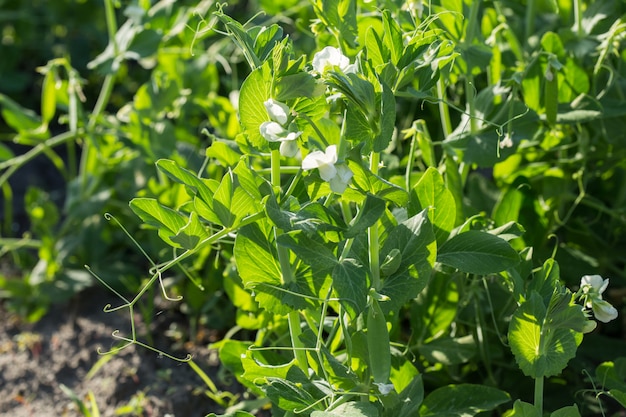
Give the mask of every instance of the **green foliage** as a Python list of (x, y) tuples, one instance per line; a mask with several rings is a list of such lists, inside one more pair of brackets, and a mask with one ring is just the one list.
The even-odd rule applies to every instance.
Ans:
[[(7, 146), (0, 146), (0, 187), (9, 202), (16, 170), (38, 155), (45, 155), (67, 180), (66, 202), (60, 209), (41, 188), (31, 188), (23, 198), (31, 235), (8, 238), (12, 205), (5, 203), (1, 254), (25, 272), (19, 279), (0, 277), (0, 293), (10, 307), (36, 321), (52, 302), (63, 299), (92, 283), (83, 265), (122, 299), (131, 316), (137, 303), (158, 280), (167, 299), (182, 300), (199, 321), (223, 321), (229, 336), (215, 344), (223, 367), (276, 415), (387, 417), (475, 415), (491, 411), (502, 415), (542, 416), (544, 403), (554, 416), (586, 414), (569, 397), (557, 405), (543, 398), (544, 385), (556, 379), (582, 390), (586, 382), (568, 369), (586, 333), (595, 326), (583, 287), (575, 293), (582, 273), (611, 275), (611, 285), (624, 286), (623, 264), (626, 194), (626, 137), (624, 133), (624, 6), (616, 2), (472, 2), (457, 0), (376, 4), (352, 0), (259, 2), (268, 14), (250, 16), (247, 4), (134, 2), (123, 8), (108, 0), (104, 8), (108, 42), (87, 66), (74, 66), (68, 55), (52, 59), (41, 69), (41, 93), (36, 104), (0, 92), (3, 135), (31, 149), (19, 157)], [(623, 406), (626, 399), (621, 358), (598, 366), (593, 382)], [(206, 374), (203, 379), (227, 416), (251, 416), (252, 406), (220, 394)], [(522, 374), (536, 382), (534, 403), (523, 402)], [(154, 349), (138, 340), (134, 327), (124, 342)], [(174, 274), (173, 285), (165, 288), (163, 273)], [(140, 257), (128, 259), (128, 242)], [(56, 147), (67, 145), (67, 159)], [(49, 6), (63, 16), (63, 6)]]

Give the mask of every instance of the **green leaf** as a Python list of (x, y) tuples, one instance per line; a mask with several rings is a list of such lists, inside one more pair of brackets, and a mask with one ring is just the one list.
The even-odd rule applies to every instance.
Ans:
[(364, 402), (350, 402), (342, 404), (330, 411), (315, 411), (311, 413), (311, 417), (379, 417), (379, 413), (377, 408), (373, 404)]
[(155, 199), (151, 198), (136, 198), (130, 201), (130, 209), (146, 223), (157, 228), (165, 230), (172, 235), (174, 235), (189, 222), (188, 221), (187, 217), (176, 211), (162, 205)]
[[(582, 333), (571, 328), (570, 323), (573, 322), (586, 320), (580, 306), (567, 304), (571, 302), (572, 297), (571, 293), (555, 294), (550, 303), (552, 308), (547, 308), (542, 298), (537, 292), (533, 292), (528, 300), (524, 302), (515, 312), (510, 323), (508, 335), (510, 347), (520, 368), (525, 375), (534, 378), (557, 375), (563, 370), (571, 358), (575, 356), (577, 347), (582, 340)], [(562, 306), (565, 301), (566, 307)]]
[(264, 122), (270, 120), (265, 107), (264, 102), (271, 97), (272, 76), (269, 64), (266, 63), (249, 74), (241, 86), (239, 98), (239, 110), (240, 120), (247, 140), (250, 145), (256, 149), (265, 152), (269, 151), (268, 142), (261, 135), (259, 129), (260, 125)]
[(476, 345), (472, 335), (456, 338), (444, 337), (433, 340), (418, 347), (418, 351), (431, 363), (439, 363), (445, 365), (455, 365), (468, 362), (476, 353)]
[(395, 417), (412, 417), (418, 415), (417, 413), (423, 401), (424, 395), (424, 389), (421, 375), (416, 375), (409, 385), (404, 389), (401, 392), (398, 399), (398, 405), (395, 406), (391, 415)]
[(373, 174), (370, 170), (366, 168), (360, 163), (349, 160), (348, 163), (349, 167), (353, 173), (352, 183), (356, 188), (364, 193), (373, 195), (402, 207), (407, 205), (409, 197), (408, 193), (402, 188), (384, 179)]
[(2, 107), (2, 115), (7, 125), (9, 126), (17, 132), (24, 132), (37, 129), (41, 124), (41, 120), (35, 112), (29, 109), (23, 107), (8, 97), (0, 93), (0, 104)]
[(350, 238), (358, 235), (366, 230), (380, 219), (386, 208), (385, 201), (368, 193), (366, 198), (357, 215), (353, 220), (348, 230), (345, 234), (345, 238)]
[(411, 201), (409, 208), (409, 213), (420, 211), (424, 209), (432, 208), (429, 212), (429, 218), (433, 225), (438, 244), (443, 244), (449, 235), (454, 226), (456, 217), (456, 206), (453, 194), (446, 186), (443, 177), (436, 168), (429, 167), (411, 191), (410, 195)]
[(612, 390), (616, 389), (621, 391), (626, 392), (626, 358), (619, 358), (614, 361), (606, 362), (601, 364), (596, 368), (595, 373), (596, 380), (600, 382), (603, 389)]
[(224, 141), (214, 140), (210, 147), (206, 151), (206, 155), (207, 157), (215, 159), (220, 162), (223, 166), (228, 167), (236, 165), (241, 157), (241, 153), (239, 153), (237, 148)]
[(188, 223), (178, 231), (176, 235), (171, 237), (172, 241), (180, 245), (184, 249), (190, 250), (195, 248), (202, 241), (209, 237), (204, 225), (199, 221), (196, 212), (191, 212)]
[(284, 76), (278, 79), (275, 86), (275, 99), (281, 102), (302, 97), (307, 97), (309, 98), (319, 96), (325, 92), (326, 87), (310, 74), (305, 72), (300, 72)]
[(195, 174), (188, 170), (179, 166), (175, 161), (166, 159), (161, 159), (156, 162), (157, 168), (171, 179), (179, 183), (184, 185), (188, 188), (190, 195), (198, 195), (204, 201), (210, 205), (213, 199), (214, 190), (211, 190), (204, 181)]
[(237, 264), (237, 270), (246, 288), (253, 288), (259, 284), (265, 283), (275, 285), (280, 285), (282, 276), (276, 248), (273, 238), (273, 229), (266, 220), (255, 223), (244, 226), (240, 229), (235, 240), (234, 253)]
[(380, 115), (378, 119), (378, 123), (379, 125), (376, 130), (378, 133), (374, 138), (373, 147), (373, 151), (378, 152), (384, 151), (389, 145), (395, 128), (396, 114), (396, 104), (395, 97), (392, 91), (385, 83), (381, 82), (382, 93), (377, 94), (377, 105), (380, 110)]
[(286, 378), (267, 377), (268, 384), (265, 388), (265, 392), (272, 402), (282, 409), (288, 411), (301, 410), (305, 409), (318, 410), (323, 409), (324, 404), (318, 400), (325, 395), (317, 386), (310, 382), (309, 378), (296, 366), (292, 366), (288, 372)]
[(225, 227), (229, 227), (233, 225), (236, 217), (232, 210), (233, 204), (233, 197), (234, 193), (233, 186), (233, 175), (232, 171), (228, 170), (222, 179), (222, 180), (213, 197), (212, 208), (220, 222), (219, 223)]
[(457, 314), (457, 310), (459, 303), (459, 292), (458, 285), (455, 279), (449, 275), (438, 272), (434, 274), (427, 287), (420, 293), (415, 301), (411, 306), (411, 322), (418, 342), (428, 341), (434, 337), (444, 333), (455, 319)]
[(389, 10), (385, 9), (383, 13), (384, 36), (383, 41), (385, 45), (390, 52), (392, 63), (397, 65), (403, 55), (404, 47), (402, 30), (394, 18)]
[(441, 263), (458, 269), (463, 272), (483, 275), (500, 272), (513, 267), (519, 263), (519, 257), (517, 253), (508, 242), (498, 237), (485, 232), (472, 230), (459, 234), (447, 241), (440, 247), (437, 256), (437, 261)]
[(367, 304), (367, 295), (368, 291), (367, 282), (367, 273), (365, 268), (353, 259), (345, 259), (336, 264), (332, 271), (333, 287), (341, 304), (352, 319), (356, 319), (359, 314), (364, 311)]
[(473, 416), (481, 412), (491, 410), (504, 403), (508, 402), (511, 399), (507, 393), (498, 389), (482, 385), (464, 384), (445, 386), (434, 390), (425, 398), (419, 410), (420, 417), (466, 417)]
[(338, 38), (345, 42), (351, 47), (356, 47), (357, 32), (356, 3), (354, 0), (314, 0), (313, 4), (315, 12), (320, 20), (331, 29), (331, 33), (338, 33)]
[(563, 407), (557, 410), (550, 414), (550, 417), (580, 417), (580, 413), (578, 407), (575, 405), (571, 405), (573, 406), (569, 406)]
[(622, 405), (624, 407), (626, 407), (626, 392), (614, 389), (613, 389), (609, 391), (609, 395)]
[(0, 162), (3, 162), (11, 159), (15, 157), (15, 156), (11, 149), (4, 145), (5, 144), (0, 143)]
[(394, 311), (401, 307), (408, 300), (416, 297), (422, 291), (429, 281), (432, 269), (434, 265), (437, 251), (435, 237), (426, 210), (425, 210), (399, 224), (391, 230), (380, 252), (381, 259), (385, 259), (394, 249), (399, 250), (401, 254), (401, 263), (396, 272), (384, 279), (383, 286), (380, 292), (390, 297), (390, 301), (385, 302), (382, 307), (389, 311)]
[(516, 400), (514, 404), (512, 412), (508, 412), (506, 415), (508, 417), (541, 417), (540, 413), (534, 405), (520, 400)]

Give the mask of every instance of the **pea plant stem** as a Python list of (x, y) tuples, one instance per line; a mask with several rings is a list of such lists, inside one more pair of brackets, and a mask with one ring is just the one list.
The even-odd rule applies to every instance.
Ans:
[(537, 409), (539, 417), (543, 415), (543, 400), (544, 380), (543, 376), (535, 378), (534, 402), (535, 408)]
[[(378, 221), (368, 228), (369, 259), (371, 275), (371, 285), (374, 289), (379, 290), (381, 285), (380, 278), (379, 242)], [(372, 151), (370, 159), (370, 169), (374, 176), (378, 174), (380, 159), (380, 154)]]
[[(297, 310), (293, 310), (288, 313), (287, 317), (289, 328), (291, 341), (297, 365), (302, 369), (305, 374), (308, 374), (308, 367), (306, 354), (303, 344), (300, 339), (301, 332), (300, 315)], [(295, 281), (290, 262), (290, 256), (288, 248), (283, 246), (276, 244), (279, 262), (281, 270), (283, 284), (289, 284)], [(271, 168), (271, 183), (274, 188), (280, 189), (281, 185), (280, 170), (281, 156), (279, 150), (272, 150), (270, 158)], [(276, 239), (283, 232), (275, 226), (274, 232)]]

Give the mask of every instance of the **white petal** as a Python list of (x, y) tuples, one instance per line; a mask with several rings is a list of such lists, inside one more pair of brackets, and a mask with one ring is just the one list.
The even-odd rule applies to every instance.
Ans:
[(347, 188), (348, 187), (348, 183), (341, 180), (340, 176), (336, 176), (329, 181), (328, 180), (331, 190), (334, 192), (338, 194), (343, 194)]
[(327, 46), (315, 54), (312, 62), (313, 70), (319, 73), (324, 73), (326, 70), (331, 69), (336, 66), (345, 72), (350, 65), (349, 59), (344, 55), (341, 52), (338, 48)]
[(592, 287), (596, 292), (600, 292), (599, 290), (603, 287), (604, 283), (602, 277), (599, 275), (586, 275), (581, 278), (581, 287), (588, 286)]
[(306, 155), (302, 162), (302, 169), (306, 171), (307, 170), (311, 170), (317, 168), (322, 164), (325, 164), (325, 155), (323, 151), (316, 150)]
[(273, 121), (268, 121), (261, 124), (259, 128), (260, 134), (267, 140), (272, 142), (281, 141), (283, 136), (285, 136), (286, 132), (284, 128), (278, 123)]
[(295, 140), (288, 140), (282, 142), (279, 150), (281, 155), (285, 157), (292, 157), (296, 156), (299, 150), (297, 143)]
[(592, 308), (596, 319), (602, 322), (607, 323), (616, 318), (617, 318), (618, 314), (617, 310), (609, 303), (603, 300), (594, 300)]
[(285, 125), (287, 123), (290, 110), (288, 106), (278, 101), (274, 100), (271, 98), (264, 102), (264, 104), (268, 114), (272, 120), (281, 124), (281, 125)]
[(327, 163), (335, 164), (336, 163), (338, 158), (337, 155), (337, 149), (336, 145), (331, 145), (327, 147), (325, 151), (325, 155)]
[(327, 164), (322, 164), (318, 166), (318, 169), (320, 177), (325, 181), (329, 181), (333, 180), (336, 176), (337, 174), (337, 170), (333, 164), (329, 164), (325, 163)]
[(353, 175), (352, 171), (344, 164), (338, 164), (340, 165), (336, 165), (337, 173), (337, 177), (341, 179), (341, 181), (347, 184), (352, 179)]

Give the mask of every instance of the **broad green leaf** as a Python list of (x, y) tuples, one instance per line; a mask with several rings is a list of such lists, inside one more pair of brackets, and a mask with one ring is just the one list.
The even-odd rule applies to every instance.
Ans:
[(221, 225), (228, 228), (234, 224), (236, 217), (232, 210), (234, 193), (233, 186), (233, 174), (230, 170), (223, 176), (222, 180), (213, 197), (212, 207), (214, 212), (219, 220)]
[(380, 258), (384, 259), (395, 249), (400, 251), (402, 261), (396, 272), (384, 279), (383, 286), (380, 292), (390, 297), (390, 301), (383, 303), (382, 308), (388, 311), (394, 311), (401, 307), (408, 300), (416, 297), (424, 288), (430, 279), (431, 272), (436, 258), (437, 247), (434, 233), (426, 211), (425, 210), (399, 224), (391, 230), (380, 252)]
[(459, 300), (459, 292), (457, 283), (454, 278), (442, 273), (435, 273), (428, 285), (418, 296), (415, 302), (411, 306), (411, 325), (414, 330), (416, 339), (420, 343), (427, 341), (440, 334), (444, 334), (456, 317)]
[(5, 145), (1, 143), (0, 144), (0, 162), (6, 161), (11, 159), (15, 157), (15, 156), (11, 149), (9, 148)]
[(290, 411), (307, 409), (314, 410), (323, 410), (324, 404), (318, 400), (325, 395), (316, 385), (314, 385), (298, 366), (292, 366), (288, 372), (286, 378), (267, 377), (268, 384), (265, 388), (266, 395), (279, 407), (284, 410)]
[(388, 9), (384, 9), (383, 12), (383, 16), (384, 34), (383, 41), (385, 45), (390, 52), (392, 62), (397, 65), (403, 55), (404, 46), (402, 30)]
[(171, 237), (172, 241), (179, 244), (184, 249), (190, 250), (195, 248), (200, 242), (209, 237), (205, 227), (198, 219), (196, 213), (192, 212), (190, 215), (188, 223), (178, 231), (176, 235)]
[(331, 33), (338, 33), (340, 39), (352, 48), (356, 46), (356, 39), (358, 34), (357, 27), (356, 2), (353, 0), (314, 0), (313, 4), (315, 12), (320, 20), (325, 25), (329, 27)]
[(575, 405), (571, 405), (573, 406), (569, 406), (563, 407), (555, 411), (550, 414), (550, 417), (580, 417), (580, 413), (578, 407)]
[(511, 221), (518, 221), (520, 212), (524, 201), (524, 194), (516, 188), (510, 188), (502, 193), (493, 210), (492, 217), (498, 226), (503, 225)]
[(541, 417), (540, 413), (534, 405), (520, 400), (516, 400), (514, 404), (513, 409), (506, 414), (507, 417)]
[(408, 386), (400, 392), (398, 404), (394, 407), (392, 416), (397, 417), (412, 417), (418, 415), (417, 413), (423, 401), (424, 395), (424, 387), (421, 375), (416, 375)]
[(509, 243), (498, 237), (485, 232), (471, 230), (466, 232), (456, 235), (442, 245), (439, 249), (437, 256), (437, 261), (443, 264), (456, 268), (462, 272), (483, 275), (500, 272), (513, 267), (519, 263), (519, 256)]
[(130, 201), (130, 209), (146, 223), (159, 229), (163, 229), (172, 235), (176, 235), (177, 232), (188, 223), (187, 217), (176, 211), (162, 205), (155, 199), (150, 198), (136, 198)]
[(243, 226), (239, 231), (235, 240), (234, 254), (237, 264), (237, 270), (246, 288), (253, 288), (259, 284), (265, 283), (273, 285), (280, 285), (282, 277), (280, 266), (278, 260), (277, 250), (273, 238), (274, 233), (272, 228), (266, 220)]
[(385, 84), (381, 82), (382, 92), (378, 94), (377, 101), (377, 105), (380, 109), (380, 114), (378, 118), (378, 125), (375, 133), (379, 133), (374, 137), (373, 148), (373, 152), (382, 152), (388, 147), (393, 135), (395, 127), (396, 115), (396, 104), (395, 97), (391, 89)]
[(252, 147), (265, 152), (269, 151), (268, 143), (260, 134), (259, 128), (262, 123), (270, 120), (265, 107), (264, 102), (271, 97), (272, 76), (269, 65), (266, 63), (249, 74), (241, 86), (239, 98), (239, 114), (242, 126), (248, 142)]
[(425, 209), (432, 208), (429, 212), (429, 217), (434, 229), (438, 244), (443, 244), (449, 235), (454, 226), (456, 217), (456, 206), (454, 198), (451, 191), (446, 186), (443, 177), (436, 168), (429, 167), (411, 191), (410, 196), (411, 197), (410, 214)]
[(246, 31), (254, 37), (254, 41), (253, 45), (256, 56), (262, 61), (266, 61), (271, 55), (271, 53), (274, 48), (283, 38), (283, 29), (277, 24), (273, 24), (268, 27), (266, 26), (257, 26), (248, 31)]
[(156, 162), (157, 168), (164, 173), (171, 179), (188, 187), (190, 191), (190, 195), (198, 195), (206, 203), (211, 204), (213, 198), (214, 190), (211, 190), (197, 175), (186, 169), (181, 167), (174, 160), (161, 159)]
[(354, 219), (345, 235), (346, 238), (354, 237), (363, 232), (381, 218), (382, 215), (386, 208), (385, 201), (370, 194), (367, 194), (366, 198), (357, 215)]
[(214, 140), (210, 147), (206, 151), (206, 156), (214, 159), (220, 162), (223, 166), (228, 167), (236, 165), (241, 157), (241, 154), (235, 146), (230, 146), (228, 142)]
[(615, 389), (626, 392), (626, 358), (617, 358), (615, 361), (605, 362), (601, 364), (596, 368), (595, 373), (596, 380), (600, 382), (602, 388), (611, 390)]
[(373, 404), (366, 402), (348, 402), (342, 404), (330, 411), (315, 411), (311, 413), (311, 417), (379, 417), (379, 411)]
[(37, 129), (41, 124), (41, 120), (35, 112), (29, 109), (23, 107), (8, 97), (0, 93), (0, 104), (2, 107), (2, 115), (7, 125), (18, 132), (24, 132)]
[(622, 391), (615, 389), (613, 389), (609, 391), (609, 395), (622, 405), (624, 407), (626, 407), (626, 391)]
[(333, 283), (333, 287), (341, 304), (352, 319), (356, 319), (359, 314), (364, 311), (367, 304), (367, 295), (368, 291), (367, 280), (367, 272), (365, 268), (352, 259), (345, 259), (335, 265), (332, 272)]
[(575, 356), (577, 347), (582, 340), (582, 333), (571, 328), (570, 322), (585, 321), (584, 314), (580, 306), (568, 305), (563, 309), (561, 300), (568, 304), (572, 298), (571, 294), (554, 294), (551, 306), (556, 304), (560, 311), (554, 314), (545, 306), (542, 298), (537, 292), (533, 292), (528, 299), (515, 312), (510, 323), (508, 335), (511, 349), (520, 368), (525, 375), (533, 378), (557, 375), (563, 370), (571, 358)]
[(205, 417), (254, 417), (254, 415), (244, 411), (234, 411), (236, 412), (232, 413), (218, 415), (214, 413), (210, 413)]
[(321, 243), (317, 240), (312, 239), (301, 233), (293, 233), (291, 234), (283, 234), (278, 237), (279, 244), (288, 248), (296, 254), (298, 258), (311, 267), (315, 273), (321, 274), (330, 273), (337, 264), (337, 258), (332, 250), (327, 246)]
[(242, 357), (246, 357), (249, 353), (249, 348), (252, 343), (230, 339), (218, 342), (219, 356), (220, 363), (233, 375), (237, 378), (237, 380), (253, 393), (257, 395), (263, 395), (262, 390), (253, 382), (243, 377), (244, 369)]
[(283, 102), (288, 100), (295, 99), (302, 97), (307, 97), (309, 98), (318, 96), (324, 93), (326, 87), (310, 74), (305, 72), (300, 72), (284, 76), (278, 79), (275, 85), (276, 100)]
[(454, 365), (466, 363), (476, 354), (476, 344), (472, 335), (462, 337), (456, 338), (446, 337), (435, 339), (418, 347), (418, 351), (423, 355), (428, 362), (433, 363), (440, 363), (444, 365)]
[[(253, 289), (255, 298), (261, 307), (276, 314), (286, 314), (294, 309), (317, 308), (319, 303), (314, 299), (323, 297), (327, 293), (330, 282), (328, 278), (331, 269), (325, 269), (324, 260), (313, 266), (307, 263), (297, 263), (295, 257), (291, 258), (292, 276), (293, 280), (286, 282), (280, 264), (274, 236), (274, 229), (266, 219), (256, 223), (244, 226), (239, 231), (235, 240), (235, 257), (239, 274), (246, 288)], [(288, 246), (292, 243), (287, 235), (280, 235), (281, 241)], [(295, 243), (296, 249), (302, 249), (302, 246)]]
[(249, 65), (253, 70), (262, 65), (262, 62), (256, 54), (254, 48), (254, 41), (249, 34), (249, 30), (243, 27), (240, 23), (226, 15), (219, 10), (213, 13), (220, 20), (221, 20), (229, 34), (232, 36), (235, 43), (241, 50)]
[(498, 389), (483, 385), (465, 384), (451, 385), (438, 388), (431, 392), (424, 400), (419, 410), (420, 417), (467, 417), (474, 416), (481, 412), (491, 410), (502, 404), (511, 401), (509, 395), (505, 392)]
[(407, 204), (409, 196), (407, 192), (402, 188), (384, 179), (373, 174), (369, 169), (365, 168), (362, 164), (349, 160), (348, 163), (349, 167), (353, 173), (352, 183), (356, 188), (364, 193), (368, 193), (402, 207)]
[(374, 68), (383, 65), (389, 61), (390, 52), (383, 43), (376, 30), (374, 27), (370, 27), (366, 34), (366, 42), (365, 49), (367, 52), (367, 58), (371, 61)]

